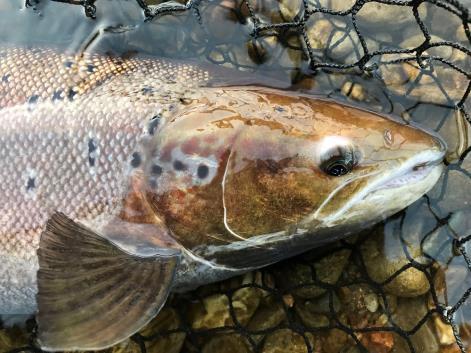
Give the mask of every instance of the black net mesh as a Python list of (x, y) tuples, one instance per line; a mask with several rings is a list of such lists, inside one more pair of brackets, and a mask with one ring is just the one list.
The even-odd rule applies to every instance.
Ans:
[[(234, 0), (171, 2), (136, 0), (144, 13), (144, 20), (157, 28), (138, 47), (143, 50), (158, 47), (159, 54), (179, 58), (194, 57), (241, 70), (262, 71), (292, 83), (294, 88), (354, 101), (375, 110), (402, 116), (404, 120), (418, 122), (439, 132), (448, 141), (447, 170), (435, 189), (407, 209), (368, 231), (256, 272), (198, 289), (189, 293), (172, 295), (162, 312), (141, 332), (122, 344), (107, 351), (119, 352), (323, 352), (328, 353), (385, 352), (471, 352), (471, 310), (468, 298), (471, 293), (471, 259), (469, 253), (471, 222), (471, 161), (468, 129), (471, 122), (467, 109), (471, 87), (471, 42), (469, 4), (453, 0), (356, 0)], [(5, 329), (0, 339), (8, 352), (41, 352), (34, 343), (35, 325), (32, 319), (27, 330)], [(89, 21), (99, 16), (100, 2), (60, 0), (67, 3), (82, 6)], [(28, 0), (26, 4), (34, 9), (41, 2)], [(165, 32), (159, 31), (159, 26), (170, 28)]]

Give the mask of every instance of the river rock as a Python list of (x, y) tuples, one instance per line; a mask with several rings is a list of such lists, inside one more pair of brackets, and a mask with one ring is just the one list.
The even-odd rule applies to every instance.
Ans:
[[(383, 80), (388, 89), (399, 95), (407, 95), (425, 102), (431, 102), (435, 104), (450, 104), (449, 99), (457, 103), (463, 96), (466, 90), (468, 80), (464, 75), (452, 68), (437, 62), (433, 62), (433, 70), (430, 72), (423, 71), (414, 60), (406, 63), (380, 65), (378, 72)], [(435, 83), (440, 81), (440, 86)]]
[(280, 329), (268, 335), (263, 346), (262, 353), (284, 353), (288, 352), (293, 353), (306, 353), (308, 352), (305, 340), (302, 336), (288, 329)]
[(335, 30), (333, 34), (332, 38), (329, 44), (329, 54), (334, 61), (345, 63), (352, 63), (357, 61), (364, 55), (362, 47), (361, 47), (359, 38), (357, 34), (350, 25), (346, 25), (344, 30)]
[[(402, 250), (402, 245), (399, 238), (399, 234), (395, 233), (393, 230), (385, 233), (380, 227), (376, 227), (372, 234), (361, 246), (361, 253), (369, 276), (377, 283), (382, 283), (386, 281), (405, 265), (410, 263), (406, 255)], [(386, 292), (402, 297), (413, 297), (421, 295), (427, 292), (430, 287), (428, 280), (424, 273), (416, 268), (410, 267), (402, 272), (384, 286)], [(418, 242), (416, 247), (409, 248), (409, 253), (414, 257), (421, 257), (420, 244)]]
[[(458, 49), (445, 45), (440, 46), (435, 46), (428, 49), (424, 53), (424, 55), (438, 56), (446, 60), (454, 62), (458, 62), (466, 60), (468, 57), (465, 53)], [(425, 40), (423, 33), (419, 33), (414, 36), (410, 37), (406, 39), (400, 44), (400, 48), (407, 49), (412, 49), (417, 47), (421, 45)], [(430, 43), (438, 43), (446, 40), (436, 35), (431, 35)]]
[(463, 26), (462, 25), (458, 27), (456, 31), (456, 38), (460, 41), (465, 45), (469, 45), (470, 44)]
[(387, 353), (392, 352), (393, 348), (394, 348), (395, 342), (393, 333), (389, 332), (381, 331), (376, 332), (368, 332), (362, 335), (361, 340), (362, 345), (370, 352), (379, 353)]
[(226, 326), (233, 325), (233, 321), (229, 309), (229, 298), (224, 294), (216, 294), (204, 298), (201, 302), (191, 305), (189, 312), (189, 320), (193, 329), (208, 329)]
[(262, 290), (258, 288), (254, 287), (245, 287), (239, 289), (233, 293), (232, 298), (232, 305), (238, 322), (242, 325), (246, 325), (249, 321), (255, 312), (259, 305), (262, 294)]
[(338, 329), (330, 329), (327, 333), (321, 340), (322, 344), (322, 348), (321, 352), (330, 353), (335, 353), (342, 352), (355, 344), (349, 339), (348, 335), (345, 331)]
[(333, 29), (333, 24), (328, 20), (324, 18), (319, 18), (319, 16), (312, 15), (308, 21), (306, 25), (307, 29), (307, 36), (311, 45), (312, 49), (319, 50), (323, 50), (327, 48), (327, 43), (331, 33)]
[[(161, 331), (173, 330), (179, 328), (180, 324), (180, 320), (175, 310), (171, 308), (164, 308), (159, 313), (140, 333), (141, 335), (149, 337), (154, 335)], [(149, 353), (155, 352), (178, 353), (181, 351), (186, 335), (184, 331), (183, 331), (167, 335), (163, 335), (149, 341), (145, 341), (146, 349)]]
[[(409, 331), (415, 328), (428, 311), (425, 298), (421, 296), (416, 298), (400, 298), (398, 301), (398, 306), (396, 312), (392, 314), (392, 318), (397, 325), (404, 330)], [(440, 351), (440, 345), (438, 339), (435, 333), (432, 317), (430, 317), (411, 337), (412, 344), (417, 352), (435, 353)]]
[[(441, 188), (435, 188), (431, 194), (432, 197), (437, 198), (439, 207), (447, 213), (471, 207), (471, 198), (470, 194), (463, 191), (467, 190), (471, 190), (471, 180), (466, 174), (459, 170), (451, 170), (447, 172), (447, 176), (442, 176), (439, 182), (439, 186), (446, 182), (443, 193), (441, 193)], [(471, 157), (470, 153), (467, 158)]]
[(340, 288), (338, 292), (342, 307), (342, 312), (347, 320), (346, 323), (353, 328), (362, 328), (370, 326), (372, 322), (377, 322), (377, 318), (380, 316), (379, 307), (379, 301), (378, 297), (373, 290), (368, 284), (363, 283), (359, 284), (354, 284)]
[(448, 225), (454, 232), (458, 237), (464, 237), (470, 234), (471, 226), (471, 207), (466, 209), (460, 210), (453, 213), (448, 223)]
[(362, 48), (359, 41), (359, 37), (354, 30), (352, 24), (346, 19), (334, 18), (316, 14), (310, 17), (306, 24), (308, 39), (313, 50), (322, 53), (331, 60), (342, 63), (349, 62), (356, 62), (363, 54)]
[[(203, 346), (202, 353), (248, 353), (253, 352), (250, 345), (245, 338), (240, 335), (236, 334), (226, 334), (224, 335), (218, 335), (212, 338)], [(166, 351), (156, 351), (155, 353), (168, 352)]]
[(263, 298), (260, 305), (257, 309), (247, 325), (247, 329), (250, 331), (260, 331), (269, 329), (273, 328), (277, 326), (286, 319), (286, 313), (281, 302), (277, 300), (271, 295), (269, 297)]
[[(233, 319), (230, 313), (229, 302), (229, 297), (225, 294), (214, 294), (203, 298), (201, 302), (192, 305), (189, 312), (189, 319), (193, 329), (207, 329), (221, 327), (234, 324)], [(246, 287), (236, 290), (232, 295), (231, 302), (238, 322), (243, 325), (247, 324), (257, 308), (260, 302), (262, 291), (255, 287)]]
[(361, 85), (350, 81), (346, 81), (343, 86), (342, 85), (341, 91), (344, 95), (353, 99), (357, 101), (361, 101), (365, 100), (366, 96), (365, 88)]
[[(299, 263), (291, 264), (287, 263), (279, 267), (275, 274), (277, 281), (282, 288), (288, 289), (294, 287), (302, 286), (291, 291), (294, 295), (305, 299), (309, 299), (317, 297), (325, 293), (325, 289), (313, 284), (313, 275), (311, 271), (311, 267)], [(332, 285), (336, 283), (348, 261), (351, 251), (347, 249), (341, 249), (327, 255), (316, 261), (312, 261), (312, 268), (316, 273), (317, 280)]]
[(452, 344), (456, 343), (456, 340), (454, 335), (453, 330), (451, 325), (444, 322), (443, 321), (437, 314), (434, 318), (435, 327), (438, 338), (439, 341), (441, 345), (446, 346), (452, 345)]
[(271, 58), (278, 57), (282, 49), (280, 45), (276, 36), (266, 36), (249, 40), (246, 45), (248, 55), (253, 62), (258, 65), (265, 63)]
[(272, 17), (272, 23), (281, 22), (291, 22), (297, 19), (301, 19), (303, 15), (304, 11), (303, 0), (280, 0), (279, 3), (279, 14)]
[(9, 328), (0, 328), (0, 352), (7, 352), (14, 349), (19, 348), (17, 347), (27, 346), (29, 340), (27, 332), (16, 326)]
[[(305, 326), (309, 328), (313, 328), (328, 327), (330, 322), (328, 316), (324, 314), (320, 313), (315, 309), (317, 309), (316, 305), (309, 301), (310, 300), (304, 301), (300, 300), (296, 302), (295, 309), (296, 312)], [(328, 311), (329, 307), (327, 302), (327, 304), (323, 309), (323, 311)]]
[[(417, 25), (411, 6), (401, 6), (386, 4), (375, 2), (370, 2), (365, 4), (357, 14), (357, 19), (361, 22), (363, 22), (375, 28), (376, 30), (389, 31), (396, 28), (403, 28), (408, 24), (412, 24)], [(419, 14), (422, 19), (426, 16), (427, 10), (425, 6), (419, 6)]]
[(329, 9), (335, 11), (346, 11), (350, 9), (355, 3), (355, 0), (319, 0), (315, 3), (319, 5), (315, 7), (320, 7)]

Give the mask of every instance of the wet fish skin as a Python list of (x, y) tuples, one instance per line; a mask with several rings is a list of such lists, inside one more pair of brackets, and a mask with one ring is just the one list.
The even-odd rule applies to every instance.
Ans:
[(2, 182), (1, 191), (0, 255), (3, 260), (0, 270), (0, 313), (11, 314), (31, 313), (35, 311), (35, 303), (37, 259), (36, 254), (42, 229), (53, 210), (62, 210), (74, 219), (88, 219), (109, 213), (122, 201), (126, 186), (125, 177), (135, 147), (141, 136), (149, 132), (149, 121), (164, 118), (192, 83), (204, 79), (206, 74), (188, 67), (157, 61), (152, 62), (114, 59), (109, 57), (91, 56), (78, 57), (63, 55), (47, 49), (4, 48), (0, 50), (0, 113), (2, 124), (0, 134)]
[[(0, 314), (20, 314), (36, 312), (36, 301), (39, 239), (49, 219), (57, 211), (101, 234), (110, 234), (111, 240), (133, 253), (144, 253), (136, 244), (147, 241), (162, 248), (183, 250), (182, 261), (171, 289), (181, 290), (263, 266), (351, 232), (400, 210), (429, 190), (441, 174), (440, 162), (445, 147), (439, 139), (414, 127), (406, 126), (371, 113), (330, 101), (262, 87), (204, 87), (211, 78), (211, 72), (193, 65), (154, 59), (126, 59), (92, 55), (69, 56), (46, 49), (0, 48), (0, 201), (0, 258)], [(138, 239), (113, 239), (110, 220), (153, 226), (152, 231)], [(323, 163), (337, 154), (355, 159), (353, 171), (339, 177), (328, 175), (322, 168)]]

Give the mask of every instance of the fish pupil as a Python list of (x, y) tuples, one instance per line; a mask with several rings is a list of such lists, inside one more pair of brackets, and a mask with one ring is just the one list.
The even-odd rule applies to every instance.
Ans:
[(330, 175), (335, 176), (341, 176), (346, 174), (351, 171), (351, 167), (350, 167), (343, 161), (335, 161), (327, 167), (325, 171)]
[(207, 165), (202, 164), (198, 166), (197, 173), (197, 174), (200, 179), (203, 179), (207, 177), (209, 173), (209, 169)]

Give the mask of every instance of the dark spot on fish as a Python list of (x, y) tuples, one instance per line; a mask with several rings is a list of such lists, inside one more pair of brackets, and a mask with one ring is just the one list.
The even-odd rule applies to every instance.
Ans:
[(191, 99), (183, 97), (180, 97), (179, 99), (180, 103), (184, 104), (182, 105), (187, 105), (191, 103)]
[(154, 91), (155, 90), (151, 87), (143, 87), (141, 90), (141, 92), (145, 95), (149, 95), (153, 93)]
[(97, 148), (95, 140), (92, 138), (90, 138), (88, 142), (88, 146), (89, 152), (90, 153), (94, 152)]
[(39, 95), (33, 95), (29, 97), (28, 102), (30, 104), (34, 104), (38, 101), (39, 97)]
[(94, 167), (96, 161), (94, 152), (97, 150), (97, 146), (96, 141), (92, 138), (91, 137), (88, 141), (88, 160), (90, 167)]
[(275, 106), (275, 108), (274, 109), (278, 112), (284, 112), (285, 110), (283, 107), (279, 106)]
[(173, 164), (174, 169), (178, 171), (182, 171), (187, 169), (187, 167), (184, 163), (179, 160), (175, 160)]
[(207, 177), (209, 173), (209, 169), (207, 165), (202, 164), (198, 166), (197, 173), (198, 178), (203, 179)]
[(154, 178), (149, 178), (149, 185), (151, 188), (152, 189), (156, 189), (157, 187), (157, 180)]
[(72, 67), (73, 63), (72, 61), (66, 61), (65, 63), (64, 61), (64, 66), (68, 68)]
[(163, 170), (162, 171), (162, 167), (156, 164), (154, 165), (152, 165), (151, 169), (151, 173), (155, 175), (159, 176), (161, 175)]
[(70, 88), (67, 95), (68, 98), (71, 102), (74, 98), (74, 96), (78, 93), (72, 88)]
[(87, 67), (87, 71), (90, 73), (94, 72), (95, 68), (95, 66), (91, 64), (88, 64)]
[(153, 136), (159, 124), (160, 120), (160, 115), (156, 115), (150, 119), (148, 127), (148, 133)]
[(2, 76), (2, 82), (4, 83), (8, 83), (8, 82), (10, 75), (11, 74), (6, 74)]
[(59, 90), (54, 91), (52, 98), (52, 101), (61, 100), (63, 99), (61, 95), (63, 91), (64, 90), (59, 89)]
[(27, 185), (26, 187), (27, 191), (33, 190), (36, 187), (35, 182), (35, 178), (31, 177), (29, 177), (27, 181)]
[(131, 166), (134, 168), (140, 167), (139, 166), (141, 163), (141, 157), (139, 153), (137, 152), (132, 153)]

